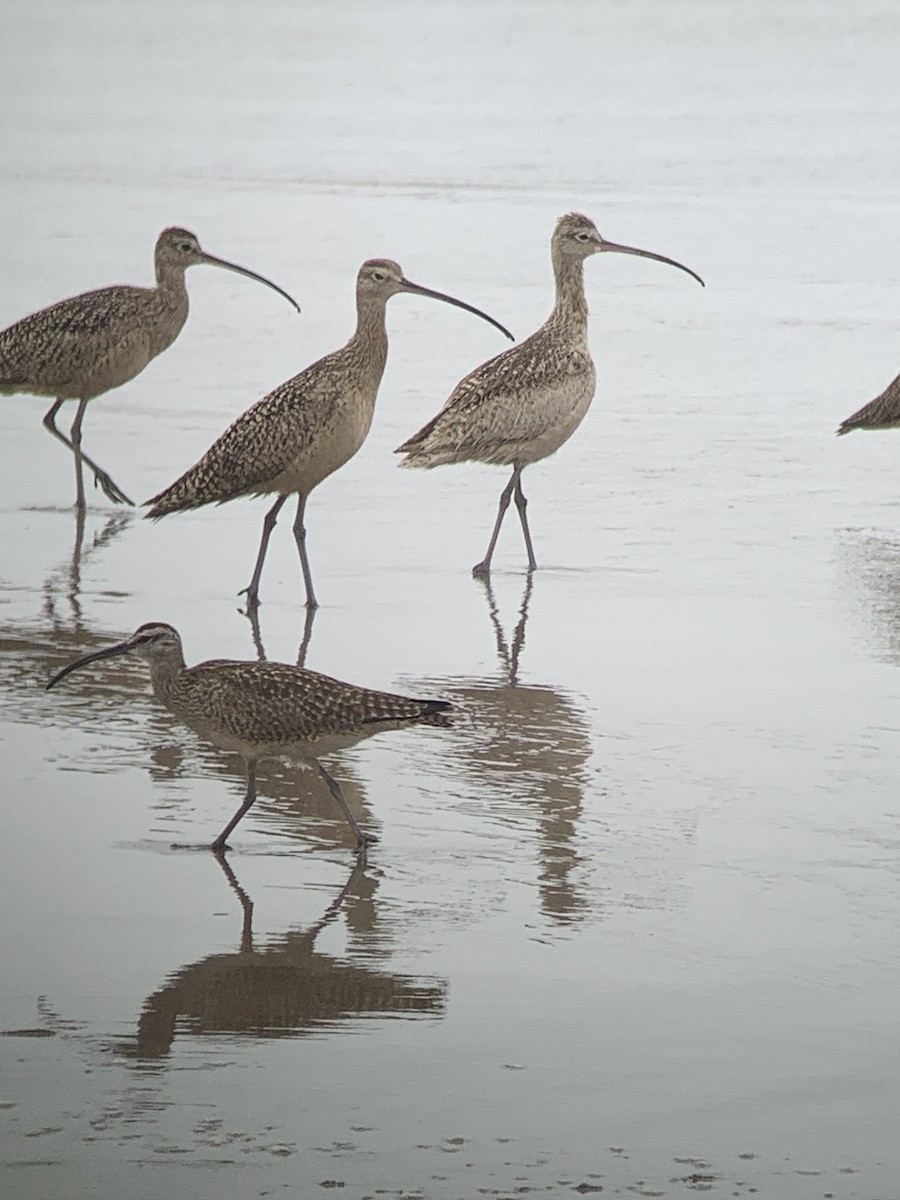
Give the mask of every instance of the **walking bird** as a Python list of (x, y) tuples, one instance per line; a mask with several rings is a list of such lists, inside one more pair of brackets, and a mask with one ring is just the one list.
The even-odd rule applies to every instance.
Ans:
[(84, 656), (64, 667), (47, 684), (48, 691), (72, 672), (101, 659), (133, 653), (149, 664), (153, 694), (176, 718), (219, 749), (239, 754), (244, 760), (247, 776), (246, 795), (239, 809), (212, 844), (213, 851), (227, 850), (227, 838), (256, 800), (256, 766), (262, 759), (285, 758), (319, 771), (357, 839), (357, 857), (364, 863), (367, 846), (376, 839), (363, 831), (350, 810), (339, 784), (317, 760), (380, 732), (417, 725), (447, 726), (450, 722), (447, 701), (414, 699), (355, 686), (313, 671), (281, 663), (213, 659), (187, 668), (179, 634), (171, 625), (153, 622), (141, 625), (128, 640)]
[(403, 467), (426, 468), (467, 461), (512, 466), (512, 475), (501, 495), (498, 513), (485, 558), (472, 569), (475, 576), (488, 576), (500, 528), (511, 498), (515, 498), (526, 547), (529, 571), (537, 566), (526, 516), (526, 502), (520, 478), (525, 467), (555, 453), (576, 430), (589, 408), (595, 389), (595, 371), (587, 343), (587, 306), (583, 278), (583, 260), (596, 253), (611, 252), (644, 257), (676, 267), (704, 284), (694, 271), (665, 256), (604, 240), (589, 217), (573, 212), (559, 219), (550, 241), (556, 292), (555, 305), (546, 323), (527, 339), (477, 367), (457, 385), (440, 413), (399, 447)]
[[(192, 265), (205, 264), (219, 267), (261, 282), (286, 298), (299, 312), (299, 306), (286, 292), (262, 275), (204, 252), (194, 233), (173, 226), (160, 232), (155, 249), (155, 288), (120, 285), (83, 293), (36, 312), (0, 332), (0, 394), (28, 393), (56, 398), (43, 420), (46, 429), (73, 452), (76, 469), (76, 507), (84, 509), (85, 499), (82, 464), (87, 465), (104, 494), (115, 503), (133, 503), (106, 471), (81, 451), (82, 423), (88, 401), (136, 377), (149, 362), (173, 343), (187, 320), (189, 305), (184, 273)], [(61, 406), (70, 398), (79, 401), (69, 438), (59, 430), (54, 420)]]
[(880, 395), (843, 421), (836, 432), (839, 437), (856, 429), (886, 429), (900, 426), (900, 376), (897, 376)]
[(262, 538), (251, 582), (245, 590), (250, 612), (257, 607), (260, 580), (269, 540), (281, 509), (289, 495), (297, 494), (298, 502), (293, 529), (305, 585), (307, 606), (315, 608), (317, 604), (306, 547), (305, 508), (310, 491), (357, 453), (368, 434), (387, 357), (386, 304), (393, 295), (405, 293), (433, 298), (469, 311), (492, 324), (512, 340), (512, 334), (486, 313), (450, 296), (408, 281), (396, 261), (373, 259), (362, 264), (356, 283), (357, 327), (344, 347), (322, 358), (257, 402), (232, 424), (194, 466), (169, 487), (145, 503), (151, 506), (146, 516), (154, 518), (247, 496), (272, 495), (278, 496), (264, 518)]

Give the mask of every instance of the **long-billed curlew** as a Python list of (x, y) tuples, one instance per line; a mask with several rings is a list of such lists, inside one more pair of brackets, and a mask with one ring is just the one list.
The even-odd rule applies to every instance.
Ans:
[(457, 385), (440, 413), (396, 450), (406, 456), (400, 466), (426, 468), (468, 461), (511, 466), (514, 472), (501, 495), (498, 513), (485, 558), (472, 569), (475, 576), (488, 576), (496, 542), (509, 501), (514, 495), (524, 537), (530, 571), (536, 567), (521, 481), (523, 468), (556, 452), (576, 430), (588, 410), (595, 391), (595, 371), (587, 343), (587, 306), (583, 278), (583, 260), (598, 252), (614, 252), (645, 257), (674, 266), (704, 283), (692, 270), (665, 256), (604, 240), (589, 218), (575, 212), (559, 218), (550, 242), (556, 292), (555, 305), (546, 323), (527, 339), (476, 368)]
[(900, 376), (897, 376), (882, 393), (842, 422), (836, 432), (839, 437), (856, 429), (886, 429), (900, 427)]
[(289, 494), (298, 494), (298, 504), (293, 528), (305, 585), (307, 606), (317, 607), (306, 547), (305, 508), (310, 491), (345, 463), (360, 449), (369, 431), (388, 350), (385, 318), (387, 301), (399, 292), (435, 298), (480, 316), (513, 340), (511, 334), (489, 315), (457, 299), (410, 282), (396, 262), (374, 258), (361, 265), (356, 284), (357, 327), (344, 347), (322, 358), (254, 404), (229, 427), (196, 464), (169, 487), (145, 503), (152, 506), (146, 516), (153, 518), (252, 495), (278, 495), (264, 519), (262, 538), (251, 582), (245, 590), (250, 611), (259, 604), (258, 590), (267, 547), (279, 513)]
[[(43, 422), (48, 431), (72, 451), (76, 463), (77, 507), (83, 510), (85, 502), (82, 462), (88, 466), (105, 495), (114, 503), (133, 503), (109, 475), (81, 450), (81, 427), (88, 401), (136, 377), (150, 361), (173, 343), (187, 320), (189, 305), (184, 273), (192, 265), (205, 264), (223, 268), (263, 283), (283, 296), (299, 311), (299, 306), (286, 292), (262, 275), (204, 252), (193, 232), (173, 227), (161, 231), (155, 246), (156, 288), (119, 285), (84, 293), (42, 309), (0, 332), (0, 394), (28, 393), (56, 398)], [(79, 401), (69, 439), (56, 427), (55, 416), (64, 402), (71, 399)]]
[(446, 701), (413, 699), (355, 686), (306, 669), (281, 663), (211, 660), (186, 668), (180, 636), (173, 627), (162, 622), (142, 624), (128, 640), (81, 657), (63, 668), (47, 684), (48, 691), (71, 672), (97, 660), (134, 652), (149, 664), (153, 694), (177, 719), (220, 749), (242, 755), (247, 771), (247, 790), (241, 806), (212, 844), (212, 850), (225, 850), (228, 836), (256, 800), (256, 766), (262, 759), (285, 758), (318, 770), (357, 838), (357, 857), (364, 862), (367, 846), (375, 838), (364, 833), (349, 808), (339, 785), (317, 759), (348, 747), (379, 732), (419, 725), (448, 725), (450, 704)]

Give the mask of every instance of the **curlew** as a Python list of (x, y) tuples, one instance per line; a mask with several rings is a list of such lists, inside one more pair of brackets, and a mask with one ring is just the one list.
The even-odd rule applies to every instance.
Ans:
[[(158, 237), (155, 249), (156, 288), (119, 285), (84, 293), (40, 310), (0, 332), (0, 394), (27, 393), (55, 398), (43, 420), (45, 428), (73, 452), (76, 468), (76, 506), (83, 510), (85, 503), (82, 463), (87, 465), (104, 494), (114, 503), (133, 503), (109, 475), (81, 450), (82, 423), (88, 401), (136, 377), (149, 362), (173, 343), (187, 320), (189, 305), (184, 273), (192, 265), (205, 264), (220, 267), (263, 283), (285, 297), (299, 312), (299, 306), (286, 292), (262, 275), (204, 252), (194, 234), (181, 228), (166, 228)], [(79, 401), (68, 439), (56, 426), (55, 417), (66, 400)]]
[(398, 448), (397, 453), (404, 454), (403, 467), (426, 468), (471, 461), (512, 467), (512, 476), (501, 494), (499, 509), (485, 558), (472, 569), (475, 576), (487, 577), (502, 522), (511, 499), (515, 497), (531, 571), (537, 566), (527, 520), (521, 477), (524, 467), (555, 453), (576, 430), (588, 410), (595, 391), (595, 371), (587, 343), (587, 308), (583, 279), (583, 260), (596, 253), (613, 252), (645, 257), (674, 266), (704, 283), (693, 271), (668, 257), (604, 240), (590, 219), (574, 212), (559, 219), (550, 242), (556, 292), (553, 310), (545, 324), (527, 339), (476, 368), (457, 385), (440, 413)]
[(839, 437), (856, 429), (886, 429), (900, 426), (900, 376), (897, 376), (882, 393), (842, 422), (836, 432)]
[(293, 528), (304, 581), (308, 608), (318, 607), (306, 547), (305, 507), (311, 490), (344, 464), (360, 449), (369, 431), (388, 350), (385, 316), (387, 300), (401, 292), (440, 300), (482, 317), (512, 340), (512, 335), (489, 315), (457, 299), (408, 281), (396, 261), (371, 259), (361, 265), (356, 284), (357, 327), (344, 347), (322, 358), (254, 404), (229, 427), (196, 464), (169, 487), (145, 503), (151, 506), (146, 516), (152, 519), (246, 496), (274, 495), (278, 497), (265, 515), (259, 551), (250, 584), (244, 589), (251, 613), (259, 604), (259, 583), (271, 533), (288, 495), (297, 494), (298, 502)]
[(281, 663), (211, 660), (187, 668), (179, 633), (165, 622), (141, 625), (128, 640), (81, 657), (63, 668), (46, 684), (49, 691), (70, 673), (100, 659), (134, 653), (149, 664), (153, 694), (178, 720), (219, 749), (240, 754), (246, 766), (247, 784), (243, 803), (210, 847), (217, 852), (227, 849), (227, 838), (256, 800), (256, 771), (259, 760), (284, 758), (319, 771), (357, 839), (357, 858), (364, 864), (367, 846), (376, 839), (361, 829), (347, 803), (339, 784), (320, 763), (318, 758), (348, 747), (379, 732), (419, 725), (449, 725), (447, 701), (414, 699), (350, 685), (314, 671)]

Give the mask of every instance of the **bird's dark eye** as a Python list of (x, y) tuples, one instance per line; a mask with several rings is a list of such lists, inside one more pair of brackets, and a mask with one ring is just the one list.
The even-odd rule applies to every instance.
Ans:
[(575, 234), (576, 239), (583, 242), (589, 240), (589, 234), (583, 231), (580, 231)]
[(374, 271), (372, 276), (375, 281), (380, 282), (384, 281), (386, 277), (384, 273), (379, 271)]

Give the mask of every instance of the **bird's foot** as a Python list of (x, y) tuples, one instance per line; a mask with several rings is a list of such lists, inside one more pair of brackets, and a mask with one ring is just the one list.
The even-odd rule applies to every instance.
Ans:
[(118, 486), (107, 473), (101, 470), (95, 470), (94, 475), (95, 487), (100, 487), (106, 497), (113, 503), (125, 504), (134, 508), (134, 503)]
[(227, 851), (231, 851), (232, 847), (225, 841), (221, 839), (217, 839), (210, 846), (211, 851), (218, 857), (223, 857)]
[(490, 563), (486, 560), (475, 565), (472, 569), (472, 576), (477, 579), (487, 579), (490, 575)]
[(240, 590), (237, 594), (239, 596), (246, 596), (246, 615), (251, 616), (256, 613), (260, 605), (260, 603), (257, 591), (248, 586), (248, 587)]
[(368, 864), (367, 854), (368, 846), (377, 844), (378, 839), (375, 835), (368, 833), (363, 833), (357, 844), (356, 850), (357, 860), (357, 866), (364, 869)]

